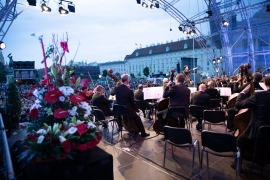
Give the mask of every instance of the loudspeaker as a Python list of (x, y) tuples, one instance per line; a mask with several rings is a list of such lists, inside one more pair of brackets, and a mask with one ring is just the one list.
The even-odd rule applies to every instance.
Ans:
[(180, 73), (180, 65), (181, 64), (177, 63), (177, 73)]

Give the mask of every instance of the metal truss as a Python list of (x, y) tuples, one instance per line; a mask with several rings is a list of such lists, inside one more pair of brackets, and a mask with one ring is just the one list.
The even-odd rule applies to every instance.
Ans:
[[(0, 38), (2, 42), (4, 38), (11, 26), (13, 22), (18, 16), (19, 15), (30, 6), (28, 5), (24, 5), (26, 6), (21, 12), (17, 13), (16, 9), (18, 4), (17, 1), (18, 0), (6, 0), (6, 2), (4, 2), (0, 1)], [(24, 4), (19, 4), (22, 5)]]

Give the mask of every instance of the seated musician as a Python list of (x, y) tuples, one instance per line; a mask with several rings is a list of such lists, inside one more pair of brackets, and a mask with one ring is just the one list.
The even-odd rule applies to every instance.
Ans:
[[(193, 94), (191, 99), (191, 103), (189, 104), (194, 105), (195, 105), (211, 107), (210, 97), (209, 95), (205, 93), (206, 89), (206, 85), (205, 84), (201, 84), (199, 87), (199, 92)], [(198, 124), (196, 125), (196, 129), (201, 131), (202, 129), (202, 119), (198, 119)]]
[(184, 118), (189, 116), (189, 105), (190, 89), (188, 88), (184, 85), (185, 77), (183, 74), (178, 74), (176, 77), (176, 85), (173, 86), (169, 88), (169, 86), (173, 83), (171, 82), (168, 83), (164, 93), (163, 96), (163, 98), (169, 98), (169, 107), (174, 106), (180, 106), (185, 107), (186, 111), (185, 114), (181, 113), (174, 113), (169, 115), (168, 113), (168, 109), (158, 112), (157, 116), (162, 128), (166, 125), (165, 119), (172, 117), (176, 118), (180, 117), (180, 126), (181, 128), (185, 128), (185, 123)]
[(168, 83), (168, 78), (164, 78), (163, 81), (163, 94), (166, 88)]
[[(239, 112), (239, 109), (235, 108), (237, 107), (232, 107), (227, 110), (228, 116), (228, 120), (231, 128), (229, 132), (235, 131), (236, 129), (233, 122), (234, 120), (235, 115)], [(254, 90), (263, 90), (263, 89), (259, 84), (260, 80), (261, 82), (262, 76), (261, 77), (260, 73), (255, 72), (257, 73), (253, 73), (252, 77), (253, 77)], [(244, 84), (243, 86), (239, 87), (239, 83), (237, 83), (241, 80), (241, 76), (234, 85), (234, 92), (237, 93), (241, 92), (250, 84), (248, 83)], [(246, 96), (247, 99), (250, 95), (250, 93), (247, 93)]]
[[(144, 97), (143, 86), (141, 83), (139, 86), (138, 84), (138, 90), (135, 91), (134, 95), (136, 100), (140, 100), (144, 101)], [(151, 111), (149, 112), (148, 116), (148, 119), (152, 120), (151, 116), (150, 118), (150, 113), (151, 115), (153, 111), (153, 107), (147, 102), (147, 109)], [(146, 118), (145, 112), (143, 110), (144, 117)]]
[[(140, 117), (138, 116), (136, 112), (140, 112), (134, 101), (134, 94), (132, 90), (128, 87), (129, 83), (129, 75), (127, 74), (123, 74), (121, 77), (121, 81), (124, 83), (112, 89), (111, 94), (113, 97), (115, 94), (116, 98), (117, 104), (121, 105), (125, 105), (127, 109), (129, 116), (129, 117), (133, 119), (138, 128), (141, 133), (141, 137), (146, 137), (150, 135), (149, 133), (146, 133), (142, 122)], [(119, 118), (118, 117), (118, 122), (120, 130), (122, 128), (122, 124)]]
[[(250, 86), (249, 85), (238, 95), (235, 106), (237, 109), (252, 108), (252, 113), (251, 120), (248, 126), (244, 132), (237, 138), (237, 145), (241, 150), (241, 157), (243, 157), (243, 153), (244, 154), (247, 147), (250, 143), (254, 142), (257, 136), (259, 128), (262, 126), (270, 125), (270, 119), (269, 115), (270, 105), (270, 76), (268, 75), (265, 79), (264, 83), (267, 89), (267, 91), (257, 92), (253, 95), (248, 98), (246, 98), (246, 94), (248, 94), (250, 90)], [(235, 169), (235, 162), (231, 162), (231, 167)]]
[(220, 82), (222, 86), (220, 87), (226, 87), (227, 86), (227, 82), (223, 74), (221, 77), (221, 81)]
[(93, 95), (93, 94), (92, 92), (89, 96), (88, 93), (88, 87), (82, 87), (82, 91), (86, 94), (84, 94), (84, 98), (88, 99), (86, 100), (91, 100)]
[(232, 88), (231, 89), (231, 94), (235, 93), (234, 92), (234, 84), (237, 78), (235, 77), (237, 76), (232, 76), (230, 77), (230, 81), (227, 86), (228, 87)]
[(98, 108), (98, 109), (102, 110), (105, 116), (113, 116), (114, 114), (110, 108), (109, 109), (109, 104), (113, 102), (113, 100), (109, 100), (105, 98), (103, 90), (103, 87), (99, 85), (96, 89), (96, 93), (92, 96), (92, 102), (93, 106), (97, 106)]
[(210, 99), (219, 99), (220, 95), (217, 89), (215, 89), (215, 85), (213, 81), (209, 82), (208, 83), (208, 87), (205, 92), (207, 94), (210, 96)]

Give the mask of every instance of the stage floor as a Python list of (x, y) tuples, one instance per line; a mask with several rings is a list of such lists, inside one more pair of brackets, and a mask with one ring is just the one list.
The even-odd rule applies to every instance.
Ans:
[[(220, 157), (209, 154), (209, 168), (206, 167), (206, 155), (204, 155), (203, 164), (203, 170), (202, 177), (199, 176), (200, 169), (197, 148), (196, 149), (194, 168), (194, 172), (192, 174), (192, 161), (193, 149), (174, 147), (174, 159), (172, 156), (171, 146), (169, 144), (167, 147), (166, 161), (165, 168), (163, 168), (164, 148), (165, 141), (164, 140), (164, 135), (160, 135), (156, 136), (156, 132), (151, 129), (146, 131), (150, 134), (150, 139), (145, 140), (139, 136), (131, 139), (132, 144), (136, 143), (129, 148), (129, 143), (128, 139), (120, 141), (120, 137), (117, 133), (113, 137), (113, 141), (111, 144), (111, 134), (112, 126), (108, 127), (109, 132), (104, 130), (103, 135), (103, 141), (100, 142), (98, 146), (114, 156), (114, 180), (147, 180), (151, 179), (156, 180), (190, 179), (216, 179), (220, 180), (227, 179), (235, 179), (236, 172), (230, 166), (230, 162), (234, 161), (234, 158)], [(264, 167), (263, 174), (261, 177), (260, 172), (260, 166), (255, 168), (252, 179), (270, 179), (270, 170), (268, 167)], [(197, 122), (196, 120), (191, 128), (192, 138), (201, 141), (201, 133), (195, 129)], [(223, 132), (225, 131), (224, 126), (212, 126), (212, 131)], [(141, 116), (146, 129), (152, 124)], [(244, 171), (238, 179), (249, 179), (245, 171)], [(242, 169), (245, 170), (245, 166), (250, 162), (243, 160)], [(126, 131), (122, 132), (126, 134)], [(201, 142), (200, 147), (201, 149)]]

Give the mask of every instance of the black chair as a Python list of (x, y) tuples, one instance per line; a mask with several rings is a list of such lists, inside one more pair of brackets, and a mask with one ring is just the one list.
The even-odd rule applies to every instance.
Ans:
[(148, 117), (145, 112), (146, 111), (151, 109), (146, 108), (148, 107), (148, 106), (147, 102), (144, 100), (135, 100), (136, 106), (137, 104), (138, 109), (142, 110), (142, 111), (144, 115), (144, 117), (145, 115), (148, 120)]
[(192, 172), (194, 167), (195, 150), (197, 143), (198, 145), (198, 149), (199, 163), (200, 161), (200, 153), (199, 142), (197, 138), (193, 144), (192, 139), (191, 133), (189, 129), (181, 128), (177, 128), (173, 127), (165, 126), (163, 130), (164, 130), (165, 140), (164, 156), (163, 167), (165, 167), (166, 151), (167, 147), (167, 143), (170, 143), (172, 146), (172, 154), (174, 158), (173, 147), (173, 146), (180, 147), (193, 147), (193, 155)]
[[(131, 135), (132, 133), (130, 131), (130, 127), (129, 123), (130, 125), (129, 121), (129, 117), (127, 109), (125, 105), (114, 104), (113, 111), (115, 115), (115, 117), (120, 116), (125, 116), (127, 117), (128, 125), (128, 131)], [(129, 139), (130, 145), (131, 147), (131, 143), (130, 136), (129, 134)], [(122, 136), (122, 128), (121, 130), (121, 138)]]
[(208, 124), (208, 130), (209, 130), (211, 125), (221, 125), (225, 124), (225, 133), (227, 133), (227, 122), (225, 118), (225, 111), (205, 110), (204, 109), (203, 115), (204, 115), (202, 123), (202, 130), (206, 129), (204, 128), (204, 124)]
[[(186, 123), (188, 129), (189, 127), (189, 130), (192, 123), (190, 121), (189, 122), (187, 117), (186, 119), (186, 108), (182, 106), (172, 106), (168, 108), (168, 111), (169, 117), (172, 117), (173, 113), (180, 113), (184, 115), (182, 116), (177, 117), (180, 119), (184, 119)], [(168, 122), (167, 120), (167, 124), (168, 126)], [(180, 126), (180, 123), (179, 124)]]
[(190, 114), (198, 120), (202, 120), (203, 118), (203, 114), (204, 110), (208, 109), (208, 107), (204, 106), (194, 105), (190, 105)]
[(202, 176), (203, 155), (204, 151), (206, 152), (207, 162), (207, 168), (209, 168), (208, 153), (218, 156), (225, 157), (233, 157), (237, 158), (236, 178), (234, 179), (238, 179), (239, 170), (241, 166), (240, 163), (240, 149), (237, 149), (236, 141), (236, 137), (233, 136), (233, 135), (208, 131), (203, 131), (201, 134), (202, 145), (200, 169), (200, 176)]
[[(114, 126), (116, 121), (116, 120), (115, 118), (111, 119), (107, 117), (107, 119), (105, 116), (102, 110), (98, 109), (93, 109), (95, 118), (96, 118), (96, 120), (100, 122), (99, 125), (102, 125), (102, 123), (108, 123), (113, 122), (112, 127), (113, 128), (112, 131), (112, 137), (111, 142), (113, 139)], [(107, 140), (107, 137), (106, 138)]]
[[(257, 147), (257, 143), (258, 143), (264, 146), (265, 147), (270, 146), (270, 126), (261, 126), (259, 129), (258, 133), (256, 137), (254, 151), (253, 155), (253, 159), (252, 163), (250, 179), (252, 179), (253, 168), (254, 166), (255, 159)], [(263, 167), (263, 163), (261, 166), (261, 175), (262, 173)], [(262, 157), (263, 157), (265, 152), (263, 151)], [(264, 151), (264, 148), (263, 149)]]
[(210, 99), (211, 105), (212, 106), (209, 108), (218, 109), (220, 110), (220, 106), (221, 107), (219, 99)]

